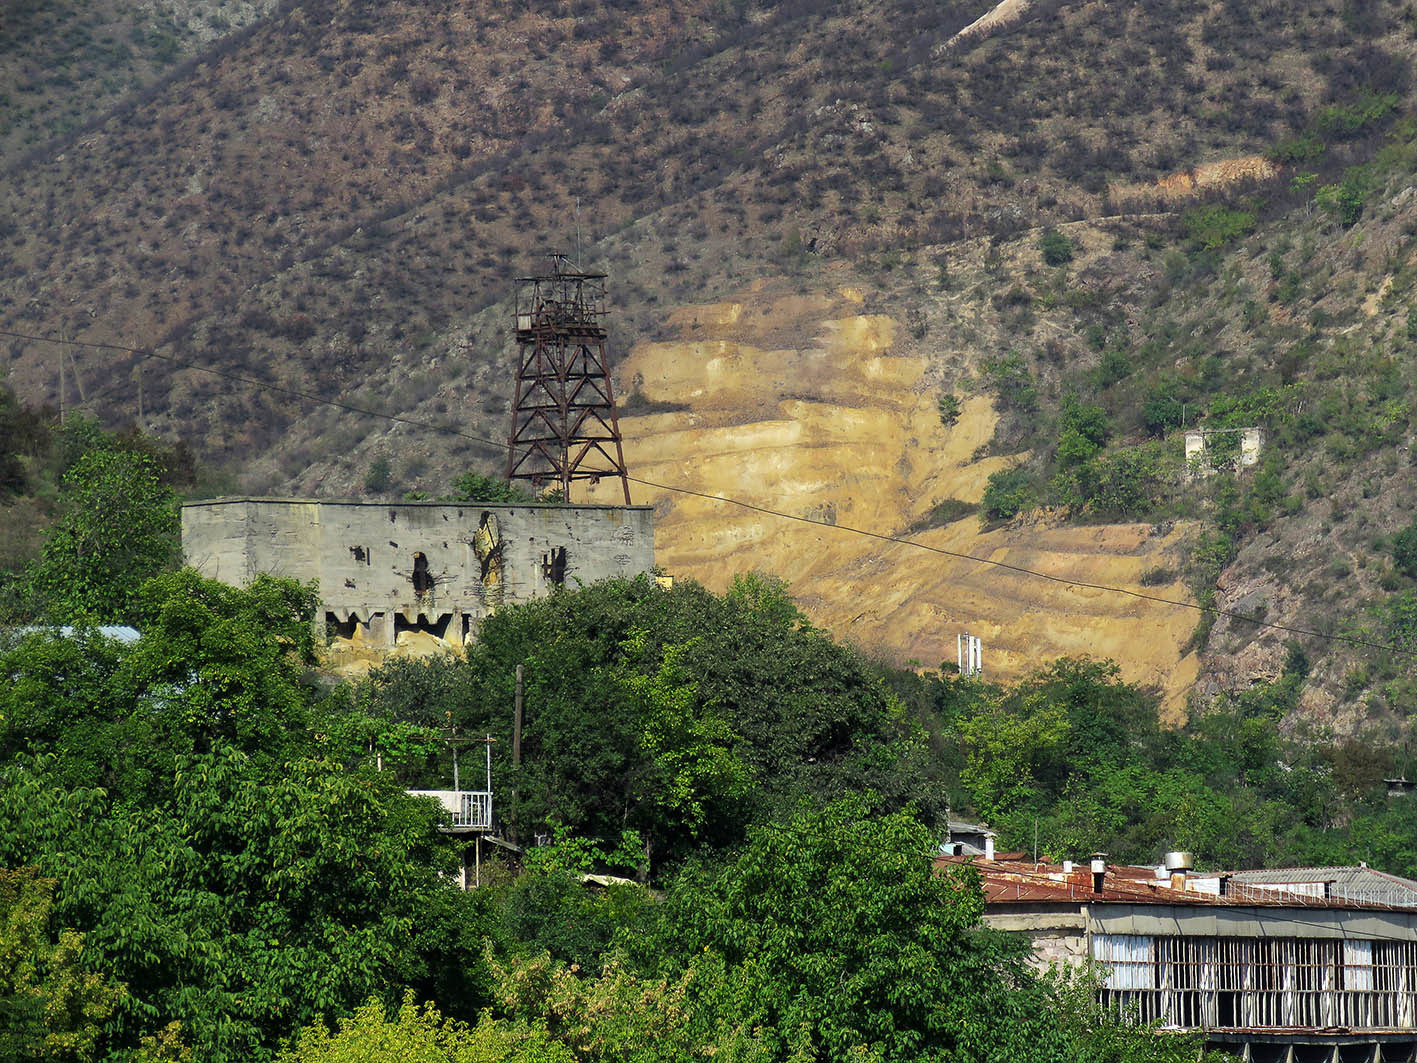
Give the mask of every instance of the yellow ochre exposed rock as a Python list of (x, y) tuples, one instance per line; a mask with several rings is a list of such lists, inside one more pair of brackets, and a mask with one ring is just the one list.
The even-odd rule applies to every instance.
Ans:
[[(943, 426), (937, 409), (939, 363), (931, 376), (933, 352), (898, 352), (898, 323), (887, 315), (861, 314), (861, 292), (843, 288), (834, 295), (779, 294), (760, 281), (731, 302), (680, 308), (667, 321), (679, 338), (636, 345), (619, 371), (651, 401), (685, 405), (687, 410), (621, 418), (627, 462), (633, 475), (835, 524), (899, 535), (943, 498), (978, 503), (990, 474), (1026, 459), (1026, 454), (974, 459), (993, 434), (998, 415), (985, 394), (963, 395), (957, 424)], [(879, 655), (932, 667), (954, 657), (956, 634), (966, 630), (983, 637), (986, 674), (1010, 678), (1067, 653), (1115, 658), (1128, 679), (1164, 689), (1166, 717), (1178, 719), (1198, 662), (1180, 652), (1198, 618), (1194, 612), (1113, 593), (1084, 589), (828, 527), (786, 520), (723, 502), (634, 486), (634, 501), (657, 505), (656, 557), (669, 572), (722, 591), (739, 572), (758, 571), (782, 577), (813, 621)], [(1189, 528), (1156, 534), (1151, 525), (1065, 526), (1039, 519), (981, 533), (978, 517), (910, 535), (920, 543), (1073, 579), (1140, 590), (1139, 577), (1150, 568), (1177, 568), (1175, 555)], [(614, 502), (619, 483), (598, 486), (593, 500)], [(1190, 600), (1180, 584), (1145, 591)]]

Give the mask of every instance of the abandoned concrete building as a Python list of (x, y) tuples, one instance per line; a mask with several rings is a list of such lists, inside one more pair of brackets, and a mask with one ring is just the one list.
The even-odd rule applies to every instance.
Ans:
[(392, 647), (401, 631), (423, 631), (458, 646), (475, 635), (482, 619), (501, 606), (541, 598), (556, 588), (651, 572), (654, 565), (652, 507), (640, 506), (341, 502), (241, 497), (186, 503), (182, 509), (182, 542), (187, 561), (205, 576), (243, 587), (262, 572), (317, 583), (328, 629), (347, 637), (357, 633), (371, 644)]
[[(983, 877), (987, 925), (1029, 936), (1037, 963), (1079, 966), (1092, 962), (1100, 969), (1102, 1001), (1136, 1022), (1159, 1023), (1161, 1030), (1201, 1033), (1208, 1044), (1257, 1063), (1337, 1063), (1417, 1060), (1417, 883), (1381, 875), (1384, 894), (1371, 893), (1367, 868), (1315, 868), (1331, 886), (1319, 892), (1303, 888), (1317, 877), (1289, 872), (1241, 872), (1207, 876), (1190, 875), (1188, 854), (1175, 853), (1160, 867), (1112, 865), (1100, 854), (1089, 863), (1054, 865), (941, 856), (942, 866), (972, 859)], [(1354, 883), (1364, 892), (1346, 897), (1333, 886)]]

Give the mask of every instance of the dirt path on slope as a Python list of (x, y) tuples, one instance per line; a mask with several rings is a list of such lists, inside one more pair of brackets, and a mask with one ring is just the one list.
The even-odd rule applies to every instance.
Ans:
[(996, 6), (952, 36), (940, 50), (943, 51), (970, 37), (983, 35), (992, 29), (1015, 21), (1029, 5), (1029, 0), (1002, 0)]

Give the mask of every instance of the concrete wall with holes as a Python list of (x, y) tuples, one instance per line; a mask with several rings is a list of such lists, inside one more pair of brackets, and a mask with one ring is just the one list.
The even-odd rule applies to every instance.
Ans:
[(1186, 471), (1187, 477), (1192, 479), (1208, 476), (1217, 470), (1214, 456), (1215, 438), (1225, 436), (1238, 436), (1238, 450), (1225, 462), (1228, 468), (1235, 471), (1256, 465), (1259, 460), (1264, 440), (1262, 430), (1257, 426), (1235, 429), (1202, 429), (1188, 430), (1184, 436)]
[(499, 606), (540, 598), (556, 588), (650, 572), (654, 565), (652, 507), (331, 502), (242, 497), (186, 503), (182, 509), (182, 540), (186, 561), (207, 577), (242, 587), (261, 573), (317, 582), (326, 619), (335, 629), (391, 646), (401, 630), (425, 630), (458, 645), (475, 634), (481, 620)]

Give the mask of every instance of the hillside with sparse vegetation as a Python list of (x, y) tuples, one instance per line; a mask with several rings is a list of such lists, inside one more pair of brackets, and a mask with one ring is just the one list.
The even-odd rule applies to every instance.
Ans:
[[(71, 407), (189, 444), (246, 489), (326, 494), (439, 492), (469, 468), (494, 470), (509, 397), (508, 285), (547, 247), (571, 247), (612, 275), (617, 352), (668, 336), (675, 308), (731, 298), (759, 279), (807, 297), (850, 287), (864, 312), (896, 322), (891, 353), (921, 359), (945, 425), (972, 396), (988, 396), (1000, 418), (979, 459), (1011, 457), (975, 498), (938, 490), (887, 530), (1138, 522), (1186, 531), (1185, 556), (1158, 559), (1138, 584), (1238, 615), (1200, 619), (1183, 650), (1199, 654), (1183, 690), (1196, 707), (1278, 676), (1296, 639), (1311, 661), (1293, 720), (1406, 741), (1413, 579), (1399, 548), (1414, 496), (1410, 450), (1413, 116), (1413, 12), (1380, 0), (1324, 4), (1038, 2), (982, 34), (953, 40), (988, 4), (593, 2), (523, 5), (292, 1), (278, 5), (20, 6), (0, 52), (11, 71), (51, 70), (5, 98), (6, 171), (0, 185), (0, 329), (137, 348), (140, 354), (7, 338), (9, 384), (24, 404), (59, 403), (62, 364)], [(1267, 434), (1258, 467), (1188, 479), (1181, 432), (1253, 425)], [(302, 399), (300, 395), (456, 426), (464, 435), (413, 440), (414, 429)], [(690, 396), (644, 393), (632, 378), (620, 382), (630, 413), (689, 417)], [(755, 382), (767, 401), (790, 400), (801, 390), (788, 381)], [(765, 329), (762, 341), (804, 350), (813, 340)], [(1304, 628), (1310, 636), (1256, 626), (1254, 619)], [(1397, 649), (1337, 644), (1333, 633)], [(189, 365), (265, 382), (261, 389)]]

